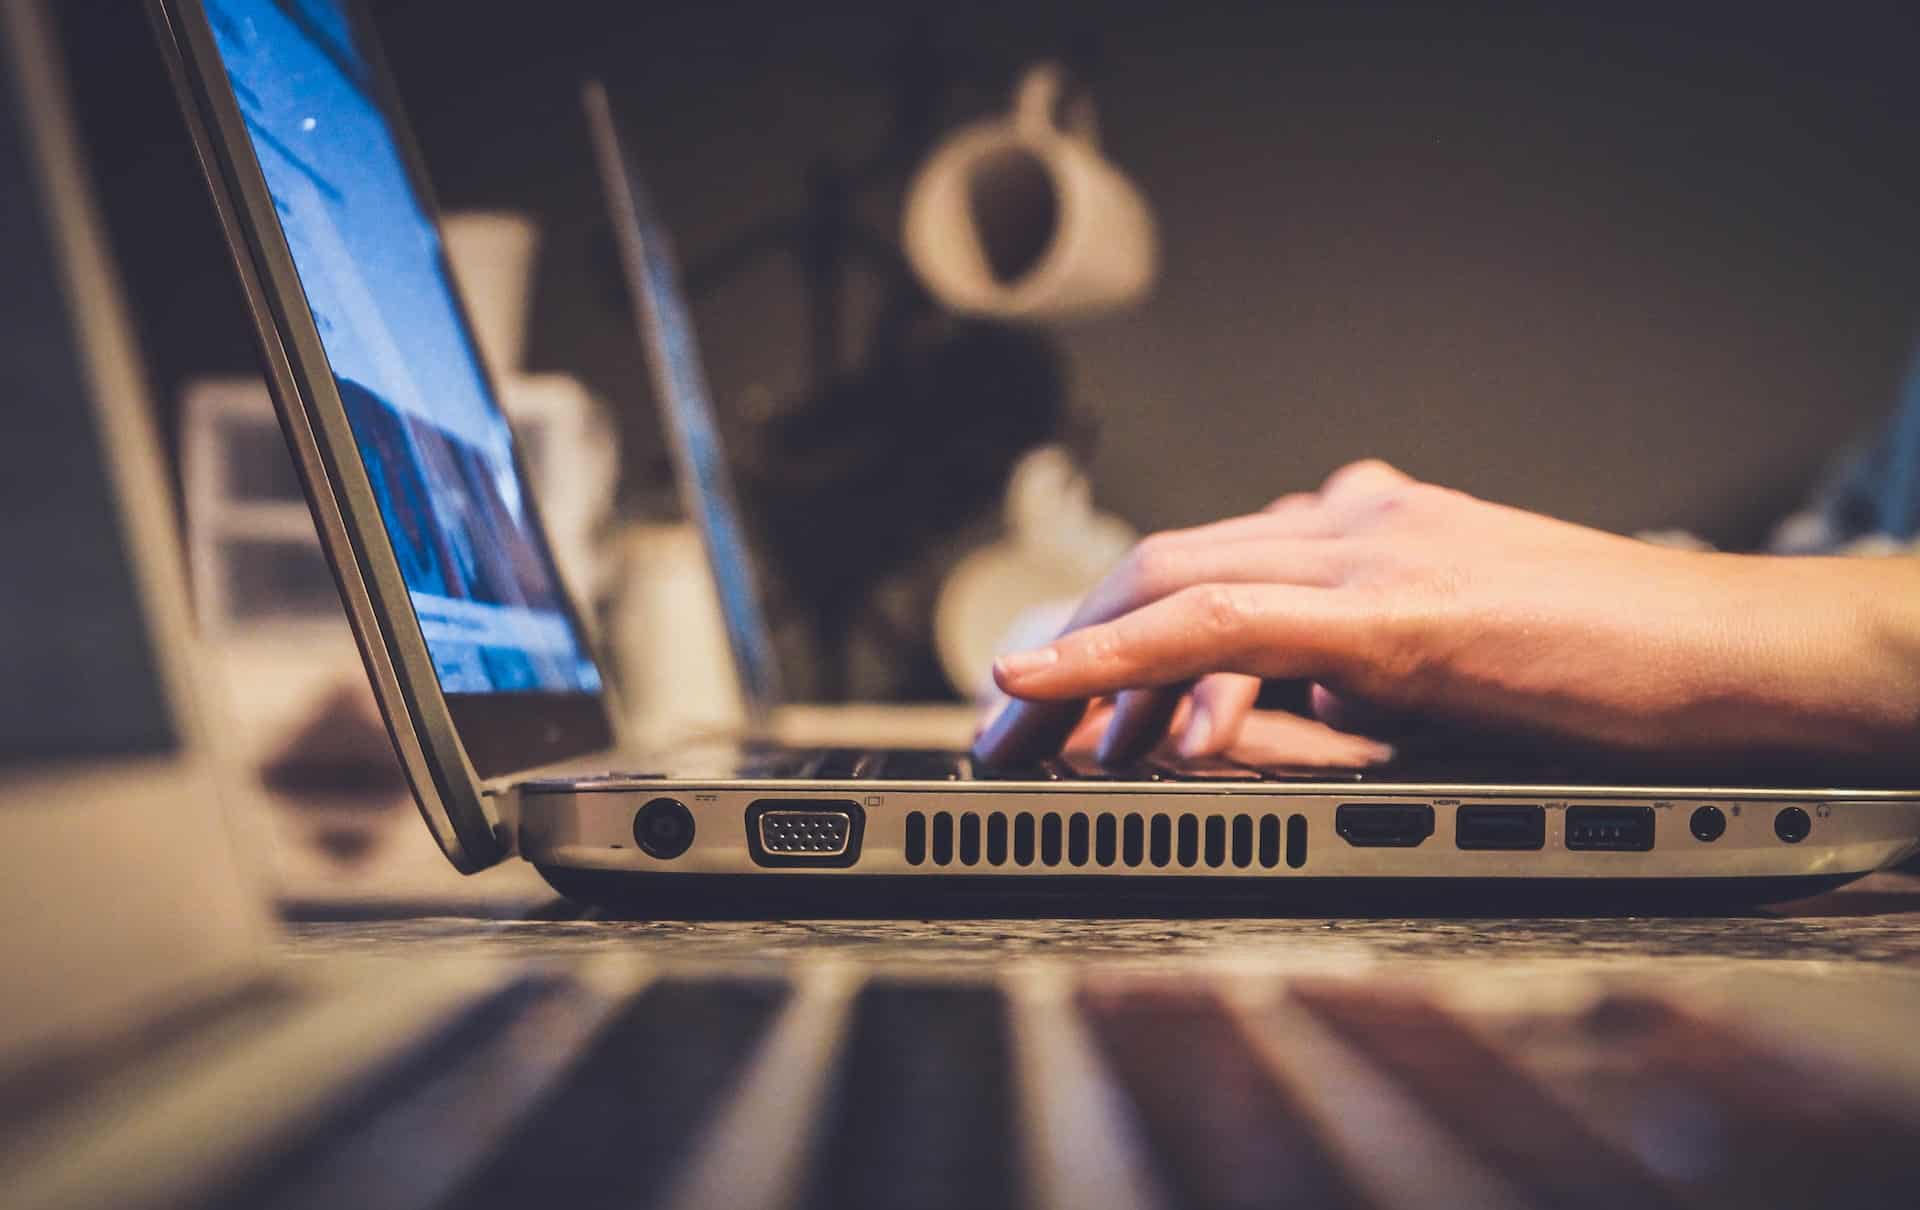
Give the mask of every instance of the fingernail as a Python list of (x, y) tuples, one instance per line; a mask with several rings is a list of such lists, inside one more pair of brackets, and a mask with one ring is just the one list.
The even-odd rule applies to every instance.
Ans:
[(1211, 737), (1212, 723), (1209, 711), (1204, 707), (1196, 705), (1179, 745), (1182, 756), (1193, 757), (1201, 755)]
[(1059, 652), (1051, 646), (1033, 650), (1002, 655), (997, 662), (997, 669), (1004, 676), (1016, 679), (1024, 678), (1054, 665), (1059, 659)]
[(1371, 763), (1378, 764), (1390, 763), (1395, 757), (1396, 753), (1392, 746), (1381, 743), (1368, 741), (1359, 745), (1359, 750)]

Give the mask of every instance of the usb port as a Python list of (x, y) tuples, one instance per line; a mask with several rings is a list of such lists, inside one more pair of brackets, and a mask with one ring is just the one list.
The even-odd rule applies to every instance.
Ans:
[(1464, 850), (1539, 850), (1545, 847), (1545, 813), (1542, 807), (1534, 805), (1492, 804), (1471, 804), (1458, 807), (1455, 818), (1457, 848)]
[(1620, 807), (1583, 806), (1568, 808), (1565, 828), (1566, 846), (1569, 850), (1604, 851), (1651, 851), (1654, 847), (1655, 815), (1651, 806)]
[(1349, 804), (1341, 804), (1336, 811), (1335, 832), (1354, 847), (1417, 847), (1434, 832), (1434, 816), (1432, 806), (1424, 804)]

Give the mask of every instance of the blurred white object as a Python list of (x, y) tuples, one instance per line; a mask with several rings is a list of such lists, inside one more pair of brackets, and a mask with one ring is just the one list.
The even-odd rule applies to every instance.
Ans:
[(576, 597), (585, 600), (598, 599), (606, 587), (601, 581), (596, 549), (601, 530), (612, 513), (619, 474), (619, 435), (604, 405), (575, 378), (563, 374), (519, 375), (499, 380), (504, 404), (520, 447), (521, 457), (535, 487), (542, 522), (564, 580)]
[(215, 645), (244, 634), (300, 644), (347, 635), (337, 591), (320, 550), (313, 522), (264, 383), (251, 378), (215, 378), (189, 382), (182, 399), (181, 453), (189, 562), (200, 631)]
[(1100, 153), (1091, 104), (1083, 99), (1062, 119), (1059, 113), (1066, 77), (1059, 65), (1045, 62), (1030, 67), (1020, 82), (1011, 114), (963, 127), (937, 147), (911, 183), (904, 208), (903, 246), (916, 274), (935, 297), (954, 311), (990, 317), (1033, 319), (1067, 318), (1115, 309), (1143, 298), (1156, 276), (1158, 251), (1153, 216), (1138, 188)]
[(992, 696), (991, 663), (1002, 652), (1049, 641), (1063, 627), (1080, 599), (1097, 584), (1137, 541), (1137, 532), (1120, 519), (1095, 509), (1089, 482), (1065, 448), (1048, 445), (1027, 452), (1009, 476), (1004, 508), (1007, 536), (963, 558), (946, 580), (936, 605), (934, 630), (937, 652), (950, 683), (966, 696), (982, 699)]
[(482, 355), (497, 381), (516, 376), (522, 366), (530, 310), (532, 278), (541, 237), (537, 224), (528, 216), (513, 212), (466, 211), (449, 213), (442, 222), (444, 245), (457, 287), (474, 328)]
[(656, 747), (693, 733), (718, 732), (739, 733), (748, 722), (716, 588), (699, 531), (693, 524), (635, 524), (624, 526), (610, 548), (611, 577), (617, 582), (608, 633), (633, 739)]

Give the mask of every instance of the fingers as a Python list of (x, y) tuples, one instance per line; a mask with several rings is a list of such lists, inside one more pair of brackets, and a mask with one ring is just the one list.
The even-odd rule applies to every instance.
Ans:
[(1088, 700), (1074, 700), (1035, 702), (1012, 700), (986, 725), (975, 739), (972, 750), (976, 757), (985, 763), (1012, 763), (1056, 754), (1074, 736), (1088, 709)]
[(1286, 585), (1208, 584), (1183, 590), (1115, 620), (1069, 632), (1044, 648), (1002, 657), (993, 669), (998, 685), (1015, 698), (1060, 702), (1128, 689), (1168, 686), (1221, 670), (1262, 677), (1325, 677), (1345, 667), (1365, 653), (1368, 624), (1361, 615), (1339, 603), (1340, 594)]
[[(1353, 553), (1330, 541), (1349, 531), (1353, 506), (1412, 480), (1385, 462), (1367, 459), (1337, 470), (1317, 492), (1282, 497), (1260, 513), (1155, 536), (1139, 545), (1126, 563), (1091, 593), (1055, 645), (996, 663), (995, 680), (1017, 699), (982, 731), (974, 750), (984, 760), (1011, 761), (1051, 753), (1071, 736), (1083, 741), (1089, 728), (1073, 684), (1105, 685), (1099, 692), (1125, 693), (1098, 743), (1103, 761), (1134, 759), (1156, 744), (1171, 724), (1183, 693), (1172, 686), (1215, 672), (1287, 676), (1312, 676), (1330, 654), (1352, 653), (1350, 624), (1321, 603), (1283, 596), (1287, 591), (1337, 586)], [(1196, 755), (1216, 753), (1230, 743), (1258, 685), (1227, 680), (1198, 692), (1182, 748)], [(1266, 618), (1239, 616), (1244, 606), (1271, 612)]]
[[(1179, 752), (1188, 758), (1215, 755), (1230, 747), (1258, 695), (1262, 681), (1254, 677), (1223, 673), (1204, 677), (1193, 687), (1182, 685), (1150, 690), (1130, 690), (1120, 694), (1106, 729), (1101, 732), (1096, 752), (1102, 764), (1121, 765), (1135, 762), (1161, 744), (1170, 734), (1179, 736)], [(1074, 734), (1076, 740), (1090, 728), (1085, 724)]]
[(1316, 685), (1312, 689), (1312, 706), (1315, 717), (1338, 731), (1392, 743), (1401, 754), (1443, 754), (1450, 757), (1482, 757), (1492, 754), (1515, 756), (1517, 747), (1534, 758), (1552, 750), (1568, 751), (1565, 739), (1536, 729), (1536, 725), (1525, 720), (1473, 718), (1457, 710), (1446, 716), (1422, 715)]
[(1130, 763), (1144, 756), (1161, 742), (1172, 728), (1175, 716), (1182, 706), (1187, 685), (1157, 689), (1131, 690), (1119, 694), (1112, 722), (1097, 748), (1097, 755), (1102, 764), (1115, 765)]
[(1340, 732), (1319, 721), (1280, 711), (1253, 711), (1245, 720), (1238, 740), (1229, 753), (1234, 759), (1258, 766), (1292, 766), (1358, 768), (1386, 763), (1394, 757), (1394, 748), (1369, 739)]
[(1155, 540), (1141, 545), (1087, 597), (1068, 625), (1069, 631), (1108, 621), (1180, 591), (1201, 584), (1281, 584), (1327, 588), (1342, 582), (1355, 555), (1351, 549), (1323, 541), (1265, 537), (1243, 537), (1235, 539), (1176, 543)]
[(1311, 705), (1314, 716), (1334, 728), (1349, 733), (1381, 737), (1397, 736), (1406, 731), (1414, 722), (1412, 716), (1348, 695), (1343, 695), (1318, 683), (1311, 687)]
[[(1255, 586), (1331, 585), (1344, 575), (1346, 554), (1325, 544), (1281, 539), (1172, 546), (1164, 543), (1142, 547), (1085, 601), (1059, 642), (1070, 640), (1200, 584)], [(1085, 708), (1056, 698), (1049, 702), (1017, 701), (1001, 712), (976, 740), (975, 753), (984, 760), (1004, 763), (1057, 752), (1083, 718)], [(1117, 710), (1115, 741), (1102, 746), (1103, 759), (1122, 760), (1137, 757), (1164, 735), (1179, 694), (1134, 699)], [(1185, 677), (1118, 685), (1113, 690), (1156, 687)]]
[(1413, 478), (1381, 459), (1364, 459), (1344, 466), (1332, 473), (1322, 485), (1319, 496), (1323, 503), (1338, 505), (1354, 499), (1369, 497), (1413, 482)]
[(1062, 746), (1060, 751), (1093, 754), (1109, 728), (1114, 716), (1115, 706), (1112, 699), (1103, 699), (1093, 704)]
[(1191, 718), (1180, 737), (1179, 750), (1187, 758), (1216, 755), (1228, 749), (1237, 741), (1242, 726), (1252, 710), (1261, 688), (1261, 680), (1255, 677), (1229, 673), (1217, 673), (1200, 679), (1193, 692)]

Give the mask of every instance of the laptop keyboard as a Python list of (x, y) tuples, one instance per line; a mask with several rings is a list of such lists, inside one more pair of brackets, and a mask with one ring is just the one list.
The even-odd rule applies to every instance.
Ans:
[(1218, 757), (1189, 760), (1168, 754), (1155, 754), (1138, 762), (1108, 767), (1085, 754), (1073, 753), (1040, 760), (995, 765), (981, 762), (962, 752), (920, 749), (863, 749), (839, 748), (815, 750), (772, 749), (750, 752), (739, 768), (741, 776), (767, 779), (822, 780), (1034, 782), (1242, 782), (1320, 780), (1358, 781), (1356, 771), (1275, 767), (1263, 768)]
[[(1723, 785), (1727, 770), (1717, 766), (1648, 766), (1624, 757), (1580, 762), (1541, 753), (1410, 751), (1391, 763), (1360, 769), (1249, 763), (1220, 756), (1188, 760), (1164, 748), (1128, 765), (1108, 767), (1084, 753), (1067, 753), (1044, 759), (995, 765), (979, 761), (964, 752), (920, 749), (791, 749), (770, 747), (750, 750), (738, 767), (741, 777), (819, 780), (1031, 782), (1092, 782), (1430, 784), (1553, 784)], [(1833, 772), (1769, 770), (1761, 781), (1754, 770), (1743, 771), (1744, 784), (1830, 787)]]
[[(255, 1207), (358, 1205), (477, 1207), (783, 1206), (844, 1208), (1394, 1206), (1911, 1206), (1920, 1115), (1874, 1080), (1645, 990), (1528, 1005), (1446, 1000), (1417, 984), (1142, 972), (1088, 978), (1018, 969), (996, 979), (906, 977), (805, 964), (788, 972), (636, 976), (625, 991), (593, 990), (557, 969), (478, 1008), (488, 1027), (422, 1043), (432, 1062), (407, 1061), (352, 1113), (337, 1117), (214, 1202)], [(496, 1128), (478, 1130), (501, 1104), (517, 1105)], [(564, 1012), (570, 1000), (595, 1001), (593, 1012)]]

